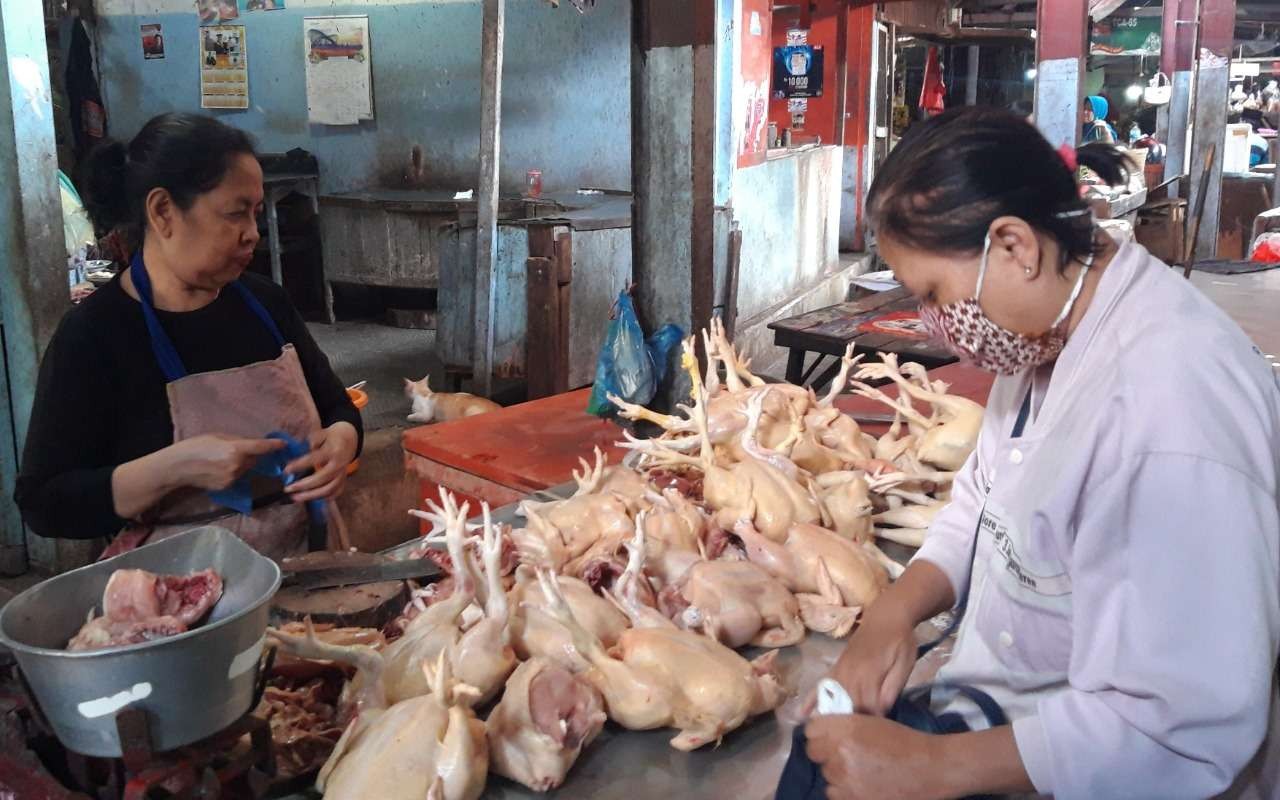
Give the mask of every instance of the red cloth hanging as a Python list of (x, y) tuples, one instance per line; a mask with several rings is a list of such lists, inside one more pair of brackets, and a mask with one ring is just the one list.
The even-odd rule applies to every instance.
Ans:
[(919, 103), (920, 109), (932, 115), (942, 113), (945, 109), (945, 103), (946, 87), (943, 81), (938, 49), (936, 46), (930, 46), (928, 50), (925, 67), (923, 85)]

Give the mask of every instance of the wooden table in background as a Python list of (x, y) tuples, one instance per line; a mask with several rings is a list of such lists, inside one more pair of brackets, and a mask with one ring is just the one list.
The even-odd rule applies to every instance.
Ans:
[[(891, 312), (916, 310), (918, 303), (905, 288), (898, 288), (769, 323), (769, 328), (774, 331), (774, 345), (790, 349), (786, 377), (789, 383), (820, 388), (833, 379), (839, 368), (839, 360), (849, 343), (853, 343), (857, 351), (871, 355), (879, 351), (897, 353), (906, 360), (917, 361), (930, 368), (955, 362), (956, 358), (948, 352), (926, 341), (883, 333), (862, 331), (860, 325)], [(827, 357), (834, 357), (834, 362), (810, 381)], [(810, 352), (818, 355), (806, 371), (805, 363)]]

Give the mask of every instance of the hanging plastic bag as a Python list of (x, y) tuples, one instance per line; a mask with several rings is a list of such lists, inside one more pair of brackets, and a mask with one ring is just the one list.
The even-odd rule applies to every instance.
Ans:
[(1261, 263), (1280, 263), (1280, 233), (1261, 233), (1253, 243), (1251, 251), (1250, 260)]
[(679, 346), (684, 337), (683, 330), (675, 324), (669, 323), (661, 328), (646, 340), (646, 346), (653, 364), (655, 373), (655, 391), (667, 378), (670, 353)]
[(611, 393), (630, 403), (645, 405), (651, 401), (666, 373), (669, 353), (682, 339), (683, 333), (678, 326), (667, 324), (646, 341), (628, 290), (620, 293), (598, 360), (594, 384), (588, 407), (588, 413), (602, 417), (612, 416), (617, 410), (607, 398)]

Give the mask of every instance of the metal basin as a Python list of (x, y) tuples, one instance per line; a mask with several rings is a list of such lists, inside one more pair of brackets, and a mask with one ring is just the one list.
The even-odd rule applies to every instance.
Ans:
[[(281, 583), (280, 567), (222, 528), (201, 527), (49, 579), (13, 598), (0, 613), (0, 642), (11, 649), (49, 723), (64, 746), (76, 752), (96, 757), (120, 757), (122, 752), (115, 724), (115, 713), (130, 706), (147, 711), (153, 751), (166, 751), (195, 742), (223, 729), (250, 710), (268, 618), (269, 601)], [(212, 567), (224, 581), (224, 593), (205, 622), (192, 631), (156, 641), (92, 651), (70, 652), (63, 649), (83, 624), (91, 607), (101, 613), (102, 593), (112, 572), (126, 567), (162, 574), (184, 574)]]

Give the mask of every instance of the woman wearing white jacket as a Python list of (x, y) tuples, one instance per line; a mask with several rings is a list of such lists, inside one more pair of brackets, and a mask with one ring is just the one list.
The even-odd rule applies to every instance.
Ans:
[[(814, 718), (806, 727), (808, 755), (821, 765), (830, 797), (944, 798), (986, 794), (1037, 794), (1061, 799), (1276, 797), (1275, 674), (1280, 641), (1280, 396), (1273, 367), (1230, 319), (1185, 280), (1134, 242), (1116, 242), (1096, 228), (1074, 180), (1077, 152), (1057, 153), (1027, 121), (1001, 111), (960, 109), (913, 128), (881, 168), (867, 203), (883, 257), (922, 304), (922, 318), (940, 341), (997, 375), (976, 451), (956, 477), (953, 499), (904, 575), (870, 608), (832, 674), (851, 694), (858, 715)], [(963, 613), (954, 653), (938, 680), (974, 686), (997, 700), (1012, 724), (989, 728), (965, 701), (935, 691), (932, 710), (962, 713), (971, 731), (934, 737), (881, 718), (902, 691), (916, 656), (915, 624), (957, 604)], [(1078, 160), (1114, 183), (1123, 178), (1119, 153), (1102, 144), (1078, 150)]]

